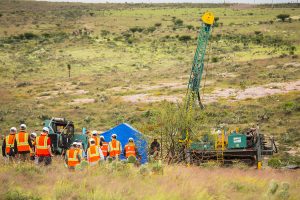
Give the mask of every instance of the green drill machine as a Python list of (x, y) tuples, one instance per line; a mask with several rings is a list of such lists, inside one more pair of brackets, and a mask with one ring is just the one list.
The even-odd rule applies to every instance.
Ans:
[(51, 117), (53, 118), (49, 119), (48, 119), (44, 121), (44, 126), (49, 128), (49, 132), (48, 136), (50, 137), (51, 143), (51, 148), (53, 153), (61, 155), (62, 154), (70, 147), (72, 143), (76, 141), (81, 142), (82, 142), (84, 150), (86, 150), (88, 142), (88, 135), (85, 134), (85, 129), (80, 133), (75, 133), (75, 129), (74, 124), (72, 121), (67, 120), (64, 118)]

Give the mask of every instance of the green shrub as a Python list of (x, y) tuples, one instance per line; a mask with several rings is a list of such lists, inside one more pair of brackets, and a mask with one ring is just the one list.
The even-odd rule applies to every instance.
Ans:
[(156, 29), (157, 28), (153, 26), (148, 28), (145, 30), (149, 33), (151, 33), (155, 31)]
[(9, 190), (5, 193), (4, 198), (6, 200), (40, 200), (43, 198), (29, 194), (27, 192), (19, 190), (20, 189), (11, 189)]
[(128, 163), (136, 163), (136, 157), (134, 156), (129, 156), (128, 159)]
[(280, 189), (278, 193), (278, 195), (281, 200), (285, 200), (289, 199), (290, 195), (289, 196), (289, 191), (290, 185), (287, 183), (282, 183), (280, 187)]
[(288, 14), (278, 14), (280, 15), (275, 16), (283, 22), (288, 18), (291, 16)]
[(268, 166), (272, 167), (273, 168), (277, 168), (275, 169), (282, 167), (282, 163), (279, 158), (278, 158), (272, 157), (274, 158), (270, 158), (268, 161)]
[(183, 24), (183, 20), (179, 19), (177, 19), (173, 21), (175, 26), (182, 26)]
[(294, 111), (295, 111), (297, 107), (295, 103), (293, 102), (285, 102), (287, 103), (283, 104), (283, 110), (285, 114), (290, 114)]
[(159, 27), (163, 24), (160, 23), (155, 23), (155, 27)]
[(269, 185), (268, 192), (269, 195), (274, 195), (276, 192), (279, 186), (278, 183), (273, 180), (272, 180)]

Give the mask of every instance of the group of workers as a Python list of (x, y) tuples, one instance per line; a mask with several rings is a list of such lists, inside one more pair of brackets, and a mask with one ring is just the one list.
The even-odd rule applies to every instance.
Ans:
[[(125, 158), (132, 156), (138, 160), (142, 159), (141, 158), (133, 138), (129, 138), (128, 142), (122, 151), (122, 143), (117, 139), (117, 134), (112, 134), (111, 141), (107, 142), (101, 134), (99, 138), (97, 131), (93, 131), (88, 141), (88, 145), (85, 152), (82, 141), (75, 141), (65, 153), (65, 162), (69, 169), (73, 169), (84, 160), (88, 162), (90, 166), (96, 165), (100, 160), (107, 160), (107, 158), (115, 159), (119, 159), (122, 152)], [(39, 136), (34, 132), (29, 134), (27, 131), (27, 126), (24, 124), (20, 124), (20, 130), (18, 133), (16, 128), (12, 127), (9, 134), (4, 138), (2, 146), (2, 155), (12, 162), (19, 161), (34, 160), (36, 164), (44, 163), (46, 165), (51, 164), (53, 155), (51, 149), (51, 141), (49, 135), (49, 128), (45, 126)], [(155, 138), (151, 144), (150, 153), (153, 157), (158, 157), (158, 153), (160, 149), (160, 145)]]
[(49, 137), (48, 138), (49, 129), (46, 127), (43, 128), (42, 132), (39, 137), (34, 131), (30, 135), (27, 131), (27, 126), (24, 124), (20, 124), (20, 130), (18, 133), (16, 128), (12, 127), (9, 134), (4, 138), (2, 146), (2, 155), (7, 158), (11, 161), (17, 161), (36, 160), (37, 163), (45, 162), (45, 165), (49, 165), (52, 161), (51, 157), (53, 156), (51, 152), (51, 141)]
[(65, 157), (65, 161), (68, 168), (73, 169), (83, 160), (87, 160), (90, 166), (96, 165), (100, 161), (105, 159), (110, 158), (114, 160), (119, 158), (123, 151), (124, 158), (128, 158), (132, 156), (139, 160), (142, 158), (139, 154), (133, 138), (128, 138), (128, 142), (125, 146), (122, 152), (122, 147), (121, 141), (117, 140), (117, 134), (112, 134), (110, 142), (106, 142), (104, 136), (100, 135), (98, 138), (98, 132), (93, 130), (91, 137), (89, 138), (88, 145), (86, 152), (84, 150), (82, 142), (78, 141), (73, 142), (71, 146), (66, 152)]

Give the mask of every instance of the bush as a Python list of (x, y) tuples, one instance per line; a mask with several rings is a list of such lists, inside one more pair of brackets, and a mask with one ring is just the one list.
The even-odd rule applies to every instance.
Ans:
[(133, 33), (138, 32), (142, 32), (144, 29), (145, 28), (137, 27), (133, 27), (128, 30)]
[(295, 111), (297, 107), (295, 103), (293, 102), (285, 102), (287, 103), (283, 104), (283, 110), (285, 114), (290, 114), (294, 111)]
[(163, 24), (160, 23), (155, 23), (155, 27), (159, 27)]
[(35, 35), (35, 34), (30, 32), (26, 32), (25, 34), (24, 32), (24, 38), (28, 40), (34, 39), (39, 37), (37, 36), (39, 35)]
[(274, 158), (270, 158), (268, 161), (268, 166), (272, 167), (273, 168), (277, 169), (283, 166), (282, 165), (282, 164), (279, 158), (278, 158), (272, 157)]
[(179, 19), (175, 19), (177, 20), (174, 20), (174, 25), (178, 26), (182, 26), (183, 24), (183, 20)]
[(34, 196), (30, 194), (28, 194), (24, 191), (19, 190), (17, 189), (12, 189), (14, 190), (9, 190), (5, 193), (4, 198), (6, 200), (40, 200), (43, 198), (36, 196)]
[(178, 40), (182, 42), (185, 42), (186, 43), (192, 39), (191, 36), (187, 35), (183, 35), (179, 37)]
[(153, 33), (156, 29), (157, 28), (153, 26), (146, 29), (148, 30), (145, 30), (149, 33)]
[(186, 26), (188, 30), (190, 30), (194, 29), (194, 26), (192, 25), (188, 25)]
[(275, 16), (283, 22), (288, 18), (291, 16), (287, 14), (278, 14), (280, 15)]
[(270, 182), (270, 184), (268, 190), (268, 194), (270, 195), (274, 195), (276, 192), (279, 186), (278, 183), (273, 180)]

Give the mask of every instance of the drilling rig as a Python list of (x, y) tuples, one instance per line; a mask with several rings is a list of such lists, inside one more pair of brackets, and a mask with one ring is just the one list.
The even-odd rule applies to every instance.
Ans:
[(257, 162), (257, 168), (260, 169), (262, 164), (262, 157), (265, 155), (272, 155), (278, 151), (273, 137), (268, 138), (259, 132), (259, 128), (252, 128), (243, 132), (239, 132), (238, 129), (232, 131), (227, 129), (220, 130), (204, 135), (200, 141), (192, 141), (191, 138), (191, 129), (190, 129), (192, 121), (192, 113), (197, 101), (202, 110), (204, 107), (201, 101), (201, 82), (204, 70), (205, 57), (210, 37), (211, 36), (214, 23), (214, 14), (206, 11), (202, 17), (202, 24), (199, 31), (197, 42), (197, 46), (193, 61), (190, 77), (189, 78), (185, 101), (186, 113), (185, 118), (187, 126), (182, 133), (182, 137), (179, 141), (183, 147), (183, 151), (181, 152), (184, 156), (184, 159), (187, 164), (200, 164), (209, 160), (215, 160), (221, 164), (232, 163), (237, 160), (245, 162), (251, 165)]

